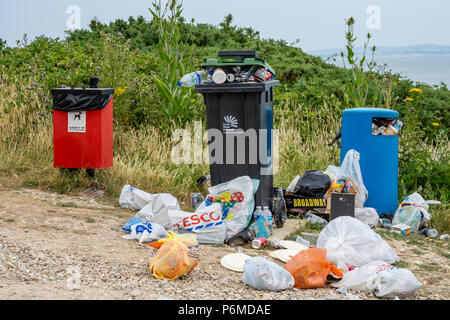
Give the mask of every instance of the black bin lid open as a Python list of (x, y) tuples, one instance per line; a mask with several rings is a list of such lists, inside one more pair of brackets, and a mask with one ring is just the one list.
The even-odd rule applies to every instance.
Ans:
[(53, 110), (62, 111), (77, 111), (100, 110), (106, 107), (111, 99), (114, 92), (114, 88), (56, 88), (51, 90), (53, 98)]

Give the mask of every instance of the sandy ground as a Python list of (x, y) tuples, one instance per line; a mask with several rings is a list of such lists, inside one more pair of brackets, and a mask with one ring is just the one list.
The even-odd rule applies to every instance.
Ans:
[[(139, 245), (136, 240), (123, 240), (121, 227), (128, 218), (134, 216), (134, 212), (80, 197), (66, 196), (29, 189), (12, 189), (0, 186), (0, 298), (5, 299), (222, 299), (228, 300), (243, 299), (282, 299), (286, 300), (305, 299), (374, 299), (374, 295), (355, 292), (349, 295), (342, 294), (328, 284), (324, 289), (307, 290), (293, 289), (281, 292), (259, 291), (245, 285), (241, 280), (242, 274), (225, 269), (220, 264), (220, 259), (226, 254), (236, 252), (236, 247), (200, 245), (200, 262), (193, 272), (181, 279), (169, 281), (155, 279), (149, 274), (148, 263), (150, 248), (146, 245)], [(413, 249), (414, 245), (405, 245), (404, 241), (391, 240), (390, 244), (419, 280), (430, 280), (430, 284), (422, 287), (412, 299), (449, 299), (448, 260), (448, 247), (444, 247), (447, 253), (446, 257), (431, 250), (426, 251), (422, 248)], [(298, 219), (288, 219), (283, 229), (275, 229), (275, 236), (281, 239), (285, 237), (296, 227)], [(252, 256), (260, 255), (274, 261), (269, 255), (270, 251), (244, 248), (244, 252)]]

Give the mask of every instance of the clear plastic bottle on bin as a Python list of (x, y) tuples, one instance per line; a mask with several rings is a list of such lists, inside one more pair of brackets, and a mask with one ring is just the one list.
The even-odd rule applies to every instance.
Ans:
[(211, 79), (211, 71), (203, 70), (199, 71), (196, 71), (189, 74), (184, 75), (180, 81), (178, 81), (178, 86), (187, 87), (192, 87), (207, 81)]
[(268, 206), (263, 206), (263, 209), (262, 216), (263, 214), (265, 223), (270, 237), (273, 233), (273, 225), (272, 212), (270, 211)]

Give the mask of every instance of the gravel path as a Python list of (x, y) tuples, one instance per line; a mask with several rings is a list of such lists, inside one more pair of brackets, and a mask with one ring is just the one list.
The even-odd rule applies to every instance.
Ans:
[[(200, 262), (193, 272), (181, 279), (169, 281), (155, 279), (149, 273), (148, 267), (149, 247), (132, 240), (123, 240), (120, 228), (128, 218), (134, 216), (133, 212), (92, 201), (33, 190), (12, 190), (0, 187), (0, 297), (7, 299), (218, 299), (222, 300), (265, 299), (271, 300), (276, 299), (292, 300), (299, 299), (374, 299), (372, 295), (355, 294), (346, 296), (327, 285), (325, 289), (305, 290), (294, 289), (276, 293), (256, 290), (243, 284), (241, 280), (242, 274), (227, 270), (220, 265), (219, 261), (225, 254), (236, 252), (236, 249), (228, 246), (216, 246), (200, 245)], [(448, 281), (446, 279), (435, 296), (425, 290), (423, 295), (418, 295), (414, 298), (447, 298)], [(295, 227), (296, 220), (289, 220), (284, 228), (277, 231), (280, 238)], [(261, 255), (270, 259), (267, 250), (244, 249), (245, 253), (252, 255)]]

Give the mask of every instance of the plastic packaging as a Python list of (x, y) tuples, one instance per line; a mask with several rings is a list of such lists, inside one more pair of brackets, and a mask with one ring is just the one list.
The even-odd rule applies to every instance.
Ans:
[(394, 267), (390, 264), (381, 260), (377, 260), (364, 265), (346, 273), (344, 275), (342, 280), (331, 285), (335, 287), (358, 290), (366, 292), (371, 292), (379, 297), (395, 298), (396, 296), (401, 297), (407, 297), (415, 294), (416, 290), (420, 288), (422, 284), (417, 279), (410, 270)]
[(375, 227), (380, 223), (380, 219), (378, 214), (374, 208), (355, 208), (355, 218), (366, 224), (371, 228)]
[(308, 222), (318, 224), (326, 225), (329, 223), (326, 220), (318, 216), (308, 212), (308, 213), (305, 214), (305, 217)]
[(286, 263), (285, 268), (294, 278), (296, 288), (305, 289), (323, 288), (325, 284), (327, 277), (331, 272), (338, 277), (342, 277), (342, 271), (327, 260), (327, 250), (318, 248), (310, 248), (300, 252), (293, 257)]
[(261, 257), (253, 257), (245, 260), (244, 269), (242, 280), (245, 284), (253, 287), (259, 290), (280, 291), (292, 288), (294, 285), (294, 279), (290, 273), (277, 264)]
[(297, 236), (296, 241), (297, 242), (309, 248), (311, 246), (310, 241), (304, 239), (300, 236)]
[(127, 232), (131, 232), (131, 227), (134, 225), (142, 222), (142, 219), (138, 217), (134, 217), (127, 220), (127, 221), (121, 229)]
[(178, 81), (178, 86), (187, 87), (192, 87), (196, 85), (200, 84), (208, 80), (209, 72), (205, 70), (200, 70), (202, 71), (196, 71), (189, 74), (184, 75), (180, 81)]
[(152, 201), (153, 195), (145, 192), (139, 189), (135, 188), (130, 185), (125, 185), (122, 189), (121, 193), (119, 197), (119, 206), (133, 210), (139, 210), (146, 206)]
[(270, 211), (268, 206), (263, 206), (263, 210), (262, 215), (264, 217), (264, 221), (266, 226), (266, 228), (268, 231), (268, 237), (272, 236), (273, 232), (273, 221), (272, 212)]
[(281, 249), (282, 247), (282, 246), (279, 239), (275, 238), (273, 239), (271, 239), (270, 242), (271, 247), (277, 249)]
[(417, 233), (421, 226), (426, 226), (431, 219), (431, 215), (428, 211), (429, 207), (429, 204), (442, 204), (438, 201), (432, 200), (425, 201), (421, 195), (416, 192), (407, 197), (401, 202), (394, 215), (392, 222), (392, 224), (398, 224), (402, 223), (411, 226), (411, 232)]
[(422, 234), (430, 238), (436, 238), (438, 234), (438, 231), (435, 229), (424, 229), (423, 231), (422, 229)]
[(144, 222), (136, 224), (131, 226), (131, 233), (122, 237), (122, 238), (127, 239), (136, 239), (140, 242), (138, 243), (149, 242), (162, 238), (167, 232), (165, 228), (160, 225), (156, 223)]
[(198, 244), (195, 235), (188, 235), (184, 236), (176, 235), (172, 232), (169, 231), (167, 234), (169, 238), (167, 238), (159, 249), (151, 258), (149, 262), (150, 271), (156, 278), (170, 280), (176, 279), (191, 272), (195, 268), (198, 263), (199, 259)]
[(355, 150), (351, 149), (347, 153), (341, 165), (341, 168), (348, 172), (351, 178), (356, 185), (357, 193), (355, 199), (355, 207), (359, 208), (363, 208), (368, 196), (368, 192), (363, 182), (363, 179), (359, 163), (360, 158), (360, 154)]
[(352, 217), (346, 216), (341, 216), (331, 221), (320, 233), (316, 244), (318, 248), (327, 248), (327, 258), (339, 267), (344, 267), (345, 264), (350, 264), (356, 266), (361, 266), (376, 260), (382, 260), (391, 263), (395, 263), (399, 261), (398, 257), (390, 246), (382, 239), (380, 235), (376, 233), (367, 225)]

